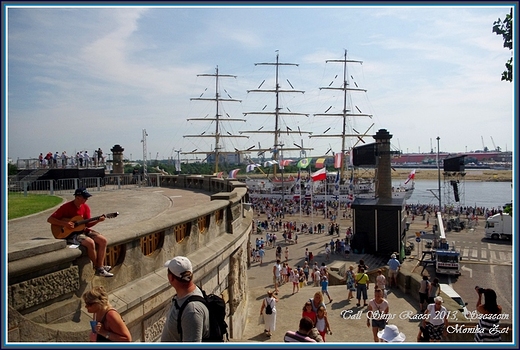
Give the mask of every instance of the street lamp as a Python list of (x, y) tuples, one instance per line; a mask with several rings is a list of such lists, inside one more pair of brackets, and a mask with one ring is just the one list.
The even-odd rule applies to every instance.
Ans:
[(176, 167), (177, 175), (180, 175), (181, 170), (180, 159), (180, 152), (182, 152), (182, 149), (174, 151), (177, 153), (177, 162)]

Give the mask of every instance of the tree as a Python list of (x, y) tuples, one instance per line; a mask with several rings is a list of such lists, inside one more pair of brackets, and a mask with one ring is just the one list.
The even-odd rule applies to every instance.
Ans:
[[(506, 16), (503, 22), (500, 18), (493, 23), (493, 32), (497, 34), (503, 36), (504, 43), (504, 47), (512, 50), (513, 46), (512, 37), (512, 24), (513, 10), (511, 7), (510, 14), (505, 15)], [(513, 59), (512, 57), (505, 63), (506, 69), (502, 74), (501, 80), (512, 82), (512, 69)]]

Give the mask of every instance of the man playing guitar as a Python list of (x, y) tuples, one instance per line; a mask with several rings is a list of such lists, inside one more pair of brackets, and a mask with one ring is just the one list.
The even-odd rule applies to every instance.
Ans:
[[(86, 203), (87, 199), (92, 195), (84, 188), (77, 188), (74, 194), (74, 200), (66, 203), (59, 207), (47, 220), (53, 226), (53, 233), (56, 238), (65, 238), (68, 244), (80, 244), (86, 248), (88, 256), (93, 263), (96, 276), (111, 277), (114, 275), (109, 272), (112, 266), (105, 266), (104, 261), (106, 254), (107, 240), (104, 236), (90, 228), (99, 222), (105, 221), (105, 214), (90, 221), (91, 217), (90, 208)], [(78, 216), (85, 219), (86, 225), (77, 226), (72, 219)], [(59, 227), (65, 234), (69, 231), (68, 235), (61, 237), (54, 233), (54, 226)]]

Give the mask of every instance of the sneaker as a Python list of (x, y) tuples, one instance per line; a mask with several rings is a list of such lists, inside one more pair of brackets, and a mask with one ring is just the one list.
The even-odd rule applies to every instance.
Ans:
[(113, 277), (113, 273), (111, 273), (107, 271), (102, 267), (100, 268), (98, 268), (95, 274), (97, 276), (109, 277)]
[(103, 266), (103, 269), (108, 272), (112, 269), (112, 266), (108, 265), (104, 265), (106, 266)]

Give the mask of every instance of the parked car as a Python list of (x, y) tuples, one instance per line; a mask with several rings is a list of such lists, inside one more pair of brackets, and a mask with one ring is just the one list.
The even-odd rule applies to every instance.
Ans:
[(440, 284), (441, 293), (442, 292), (443, 292), (450, 298), (456, 302), (459, 306), (459, 310), (465, 318), (469, 318), (469, 311), (467, 308), (468, 303), (463, 301), (462, 297), (449, 285), (447, 284)]

